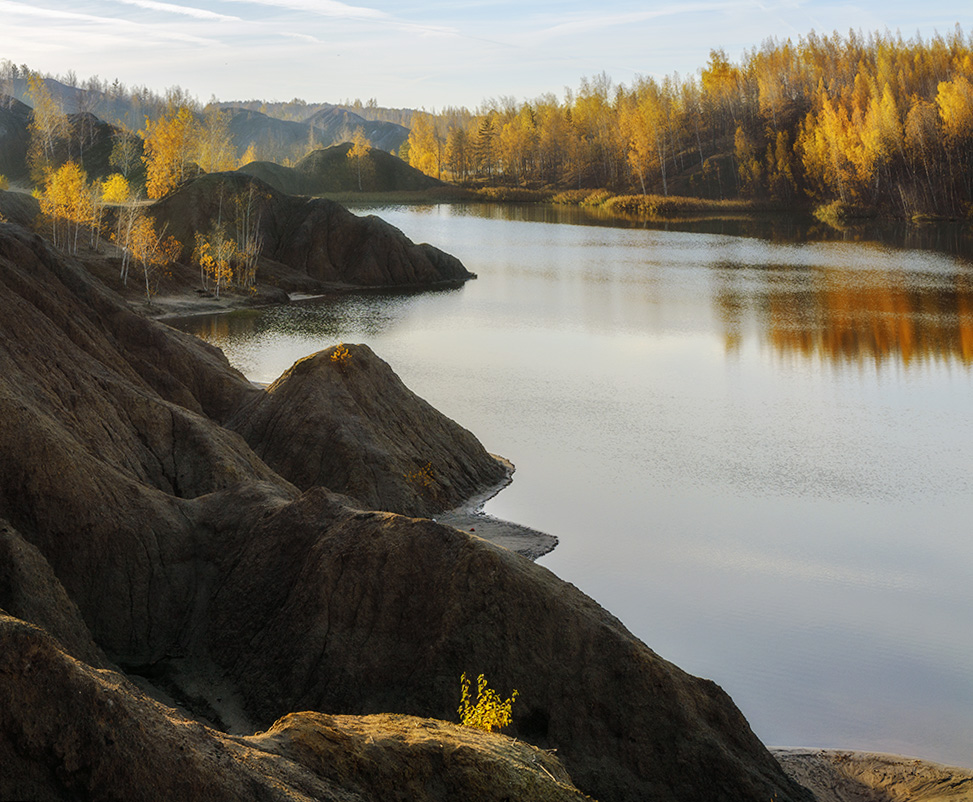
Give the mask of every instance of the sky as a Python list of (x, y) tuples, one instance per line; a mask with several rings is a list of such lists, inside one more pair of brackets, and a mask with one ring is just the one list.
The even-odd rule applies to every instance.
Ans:
[(433, 0), (421, 3), (404, 0), (157, 0), (0, 0), (0, 57), (45, 73), (63, 74), (72, 69), (81, 80), (93, 75), (160, 92), (177, 84), (204, 102), (214, 97), (220, 100), (289, 100), (296, 97), (315, 103), (374, 98), (381, 106), (441, 110), (448, 106), (475, 108), (492, 99), (528, 100), (550, 92), (563, 99), (566, 87), (576, 91), (582, 79), (605, 72), (616, 83), (628, 84), (637, 76), (692, 75), (705, 65), (713, 48), (722, 48), (733, 62), (770, 37), (795, 40), (809, 32), (890, 31), (908, 37), (950, 33), (958, 22), (968, 36), (973, 29), (971, 0), (857, 0), (646, 0), (582, 3), (575, 0)]

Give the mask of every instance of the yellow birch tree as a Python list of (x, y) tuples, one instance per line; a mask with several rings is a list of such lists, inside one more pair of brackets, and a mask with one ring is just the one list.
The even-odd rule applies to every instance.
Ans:
[(143, 133), (145, 154), (143, 158), (147, 168), (146, 189), (149, 198), (154, 199), (160, 198), (177, 186), (185, 176), (187, 163), (192, 152), (196, 125), (191, 110), (183, 105), (169, 111), (154, 122), (147, 120), (145, 129)]

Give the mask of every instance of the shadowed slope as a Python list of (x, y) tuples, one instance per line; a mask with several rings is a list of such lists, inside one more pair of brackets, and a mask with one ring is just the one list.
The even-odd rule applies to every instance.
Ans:
[(263, 260), (257, 280), (274, 267), (267, 260), (282, 264), (321, 285), (365, 286), (414, 286), (461, 282), (474, 277), (457, 259), (427, 244), (415, 244), (396, 228), (374, 216), (358, 217), (333, 201), (296, 197), (280, 193), (258, 179), (237, 172), (206, 175), (188, 182), (152, 206), (151, 211), (159, 225), (183, 244), (182, 259), (190, 259), (197, 233), (207, 234), (220, 220), (235, 230), (240, 213), (240, 204), (252, 201), (251, 221), (261, 235)]
[[(454, 718), (460, 673), (486, 673), (496, 688), (521, 690), (511, 732), (539, 747), (554, 747), (579, 788), (605, 802), (620, 800), (808, 800), (809, 796), (785, 777), (727, 696), (713, 683), (691, 677), (653, 653), (597, 604), (541, 567), (463, 532), (425, 520), (357, 509), (349, 499), (315, 486), (303, 493), (263, 462), (240, 435), (220, 425), (266, 396), (229, 367), (218, 351), (137, 316), (36, 236), (0, 224), (0, 515), (10, 522), (6, 548), (18, 568), (3, 575), (2, 601), (59, 635), (74, 655), (101, 663), (100, 648), (115, 664), (146, 676), (200, 716), (268, 725), (297, 708), (326, 713), (395, 713)], [(149, 726), (119, 698), (101, 695), (124, 681), (58, 656), (48, 635), (6, 619), (0, 658), (0, 755), (24, 783), (33, 775), (66, 798), (101, 786), (139, 788), (141, 753), (159, 778), (159, 793), (217, 799), (262, 796), (265, 758), (231, 755), (210, 766), (215, 736), (163, 709)], [(394, 480), (400, 463), (376, 458), (373, 442), (402, 455), (416, 447), (408, 416), (365, 433), (371, 400), (355, 396), (393, 386), (389, 371), (363, 348), (350, 357), (366, 375), (316, 370), (320, 357), (294, 369), (281, 386), (321, 411), (320, 426), (306, 428), (281, 405), (272, 436), (290, 442), (316, 437), (330, 426), (357, 427), (359, 450), (336, 450), (335, 460), (363, 465), (361, 490), (389, 508), (415, 503)], [(373, 798), (356, 769), (347, 779), (307, 780), (300, 793), (338, 799)], [(439, 460), (445, 486), (462, 487), (467, 446)], [(413, 427), (437, 449), (463, 436), (432, 424), (424, 411)], [(360, 769), (390, 776), (378, 762), (404, 760), (393, 744)], [(424, 762), (435, 759), (425, 745), (411, 753)], [(434, 776), (436, 762), (416, 768), (417, 776)], [(50, 599), (25, 602), (35, 589)]]

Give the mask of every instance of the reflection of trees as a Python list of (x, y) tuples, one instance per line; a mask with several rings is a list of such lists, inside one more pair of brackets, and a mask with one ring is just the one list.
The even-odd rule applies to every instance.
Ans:
[(855, 364), (869, 360), (881, 365), (895, 360), (907, 366), (933, 360), (973, 365), (973, 279), (967, 275), (909, 274), (895, 271), (819, 270), (767, 271), (757, 288), (731, 279), (723, 280), (714, 300), (722, 322), (728, 349), (740, 345), (746, 308), (750, 308), (763, 340), (781, 354), (826, 360), (838, 364)]
[(259, 310), (242, 310), (216, 315), (198, 316), (175, 322), (177, 327), (218, 346), (234, 342), (287, 338), (319, 342), (321, 349), (336, 340), (357, 336), (370, 337), (384, 333), (401, 322), (405, 316), (402, 310), (420, 295), (457, 292), (457, 288), (435, 288), (414, 291), (376, 292), (327, 297), (290, 305)]

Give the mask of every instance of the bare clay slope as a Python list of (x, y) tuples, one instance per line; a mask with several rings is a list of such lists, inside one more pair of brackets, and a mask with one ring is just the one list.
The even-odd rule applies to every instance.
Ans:
[(194, 721), (150, 699), (116, 671), (97, 671), (65, 654), (54, 639), (40, 629), (0, 612), (0, 799), (61, 800), (241, 800), (341, 802), (385, 802), (398, 799), (419, 802), (459, 799), (483, 801), (578, 802), (584, 800), (557, 759), (529, 745), (448, 724), (407, 717), (334, 717), (312, 713), (292, 714), (256, 737), (232, 737)]
[[(277, 796), (259, 790), (249, 758), (238, 757), (226, 740), (161, 710), (156, 721), (175, 741), (106, 692), (121, 681), (85, 667), (110, 663), (145, 676), (215, 723), (236, 699), (235, 719), (264, 727), (296, 709), (332, 714), (394, 713), (454, 718), (460, 674), (485, 672), (501, 690), (520, 689), (512, 733), (537, 746), (554, 748), (579, 789), (602, 800), (802, 800), (810, 798), (785, 776), (722, 690), (663, 661), (586, 596), (533, 563), (452, 528), (387, 512), (362, 511), (346, 498), (316, 486), (303, 493), (261, 459), (242, 436), (220, 425), (262, 396), (212, 348), (131, 313), (69, 261), (20, 228), (0, 225), (0, 514), (9, 524), (7, 552), (20, 568), (3, 575), (2, 602), (52, 634), (16, 623), (0, 649), (0, 745), (5, 760), (17, 756), (17, 777), (44, 776), (49, 799), (92, 794), (104, 778), (130, 785), (128, 798), (168, 798), (165, 783), (149, 784), (128, 762), (131, 754), (152, 754), (160, 777), (171, 770), (208, 798)], [(396, 759), (391, 746), (361, 749), (360, 768), (329, 780), (334, 799), (372, 798), (355, 777), (386, 773)], [(366, 349), (352, 352), (369, 375), (296, 370), (287, 382), (327, 385), (352, 396), (386, 371)], [(382, 464), (365, 448), (335, 457), (372, 466), (371, 493), (390, 510), (407, 502), (384, 496), (394, 463)], [(284, 440), (317, 436), (301, 426), (304, 412), (277, 407), (274, 430)], [(477, 783), (501, 772), (475, 747)], [(323, 740), (341, 740), (340, 728), (319, 720)], [(438, 798), (494, 798), (444, 788)], [(444, 458), (438, 468), (458, 487), (462, 479)], [(81, 663), (56, 658), (53, 636)], [(419, 762), (435, 760), (428, 747), (413, 752)], [(118, 733), (132, 743), (131, 752), (118, 748)], [(332, 408), (339, 418), (357, 414), (339, 405)], [(50, 600), (24, 601), (39, 591)], [(416, 769), (435, 775), (434, 763)]]
[(333, 201), (284, 195), (257, 178), (234, 172), (206, 175), (187, 182), (150, 208), (159, 225), (183, 243), (183, 258), (189, 260), (197, 232), (205, 234), (217, 223), (224, 222), (234, 231), (240, 216), (240, 203), (252, 202), (251, 219), (261, 235), (263, 260), (257, 280), (275, 279), (274, 266), (279, 264), (323, 288), (330, 286), (423, 286), (458, 283), (474, 277), (458, 259), (428, 244), (415, 244), (396, 228), (374, 216), (358, 217)]
[(242, 434), (268, 464), (304, 491), (320, 485), (353, 497), (367, 509), (389, 509), (412, 515), (432, 515), (457, 506), (484, 487), (498, 484), (507, 476), (503, 464), (486, 454), (479, 440), (409, 391), (387, 364), (378, 359), (366, 345), (333, 347), (296, 363), (262, 394), (243, 406), (226, 425)]

